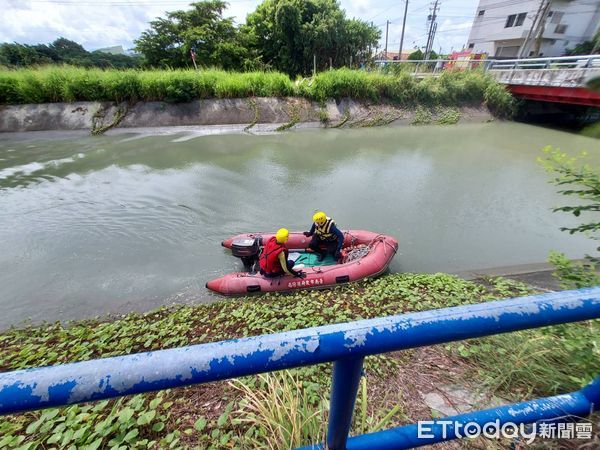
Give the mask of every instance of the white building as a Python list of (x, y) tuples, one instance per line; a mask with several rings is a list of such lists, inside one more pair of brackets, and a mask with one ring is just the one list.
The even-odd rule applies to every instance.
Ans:
[(581, 42), (592, 40), (600, 25), (600, 0), (480, 0), (466, 47), (474, 53), (485, 53), (494, 57), (563, 56), (566, 49), (571, 49)]

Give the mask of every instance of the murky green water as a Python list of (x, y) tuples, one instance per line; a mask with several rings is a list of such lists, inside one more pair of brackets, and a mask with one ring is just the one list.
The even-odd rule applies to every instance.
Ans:
[(550, 143), (566, 150), (600, 152), (600, 141), (521, 124), (492, 123), (480, 125), (342, 130), (310, 130), (263, 136), (240, 135), (196, 136), (184, 132), (152, 136), (133, 133), (100, 137), (60, 134), (0, 135), (0, 328), (30, 318), (35, 321), (75, 318), (135, 309), (149, 309), (168, 302), (201, 301), (210, 296), (203, 286), (208, 279), (237, 268), (239, 263), (220, 247), (220, 241), (231, 234), (282, 227), (307, 229), (313, 210), (319, 207), (334, 217), (341, 227), (373, 230), (398, 237), (401, 249), (391, 269), (397, 271), (452, 271), (544, 261), (551, 248), (577, 258), (594, 249), (592, 241), (558, 231), (558, 227), (575, 223), (569, 216), (549, 211), (563, 201), (535, 160), (541, 147)]

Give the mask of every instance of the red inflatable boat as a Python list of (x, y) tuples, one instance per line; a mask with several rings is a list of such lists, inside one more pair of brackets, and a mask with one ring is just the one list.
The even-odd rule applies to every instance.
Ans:
[(230, 273), (222, 277), (210, 281), (205, 285), (208, 289), (224, 295), (236, 295), (263, 292), (276, 292), (329, 287), (380, 275), (387, 269), (398, 248), (398, 242), (392, 237), (362, 230), (350, 230), (343, 232), (345, 236), (341, 259), (339, 263), (329, 257), (321, 262), (316, 262), (316, 255), (304, 252), (311, 240), (299, 232), (290, 232), (286, 246), (290, 253), (290, 258), (296, 261), (294, 269), (301, 269), (306, 275), (305, 279), (286, 275), (276, 278), (266, 278), (256, 271), (258, 258), (263, 242), (267, 242), (275, 234), (271, 233), (262, 233), (244, 234), (232, 237), (222, 242), (223, 246), (232, 250), (233, 255), (241, 258), (247, 271)]

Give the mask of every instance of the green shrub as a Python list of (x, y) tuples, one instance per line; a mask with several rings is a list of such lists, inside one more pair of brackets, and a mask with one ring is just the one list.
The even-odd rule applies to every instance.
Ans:
[(486, 387), (492, 391), (510, 395), (517, 393), (521, 397), (554, 395), (579, 389), (593, 379), (600, 372), (600, 322), (596, 320), (582, 323), (575, 323), (493, 336), (481, 339), (467, 341), (455, 347), (458, 354), (476, 364)]
[(6, 72), (0, 72), (0, 104), (14, 104), (23, 103), (23, 100), (21, 99), (20, 92), (18, 85), (18, 80), (14, 77), (9, 76)]
[(312, 83), (307, 90), (308, 95), (312, 98), (318, 101), (324, 101), (328, 99), (339, 99), (348, 97), (356, 99), (369, 100), (375, 101), (379, 99), (378, 85), (380, 84), (382, 75), (375, 74), (347, 69), (339, 69), (323, 72), (318, 74), (313, 78)]
[(26, 103), (43, 103), (44, 101), (43, 88), (42, 90), (43, 83), (37, 73), (32, 70), (26, 70), (18, 82), (18, 88), (20, 91), (20, 98)]
[[(69, 68), (65, 75), (63, 80), (62, 97), (62, 101), (97, 101), (108, 100), (109, 96), (106, 90), (106, 85), (101, 75), (103, 71), (97, 70), (88, 70), (80, 68)], [(56, 84), (58, 75), (54, 73), (48, 72), (50, 75), (50, 82), (53, 87)]]
[(65, 86), (69, 78), (64, 68), (54, 68), (49, 70), (44, 78), (43, 90), (44, 88), (44, 98), (51, 102), (62, 102), (65, 98)]
[(574, 262), (570, 260), (562, 253), (551, 251), (547, 261), (555, 267), (554, 275), (560, 282), (562, 289), (574, 289), (586, 287), (590, 287), (600, 285), (600, 275), (596, 270), (596, 265), (592, 262), (585, 263), (581, 262)]
[(104, 72), (106, 93), (110, 99), (118, 102), (127, 101), (137, 101), (141, 96), (141, 85), (137, 71), (110, 71), (108, 72)]
[(489, 82), (484, 93), (484, 101), (491, 112), (495, 115), (501, 118), (509, 118), (513, 116), (515, 112), (516, 106), (515, 100), (505, 87), (501, 84)]
[(216, 96), (215, 88), (218, 78), (224, 76), (225, 72), (214, 70), (208, 70), (199, 72), (186, 70), (164, 70), (160, 71), (144, 71), (139, 73), (141, 98), (146, 101), (188, 102), (197, 99), (203, 99), (212, 98)]

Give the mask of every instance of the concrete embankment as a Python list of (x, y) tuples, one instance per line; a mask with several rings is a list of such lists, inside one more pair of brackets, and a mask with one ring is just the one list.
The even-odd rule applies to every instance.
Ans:
[[(502, 277), (520, 281), (541, 290), (548, 291), (557, 291), (562, 290), (559, 280), (552, 275), (556, 269), (554, 266), (548, 263), (536, 263), (532, 264), (527, 264), (497, 267), (456, 272), (451, 273), (468, 281), (477, 281), (484, 280), (488, 278)], [(583, 260), (574, 260), (574, 262), (586, 262)]]
[(147, 102), (130, 103), (96, 102), (56, 103), (0, 106), (0, 132), (16, 132), (54, 130), (89, 130), (97, 135), (111, 128), (122, 128), (240, 124), (249, 129), (258, 124), (280, 124), (279, 131), (290, 128), (300, 123), (317, 123), (324, 127), (368, 127), (391, 124), (403, 125), (432, 123), (449, 124), (460, 122), (486, 122), (493, 118), (486, 107), (436, 108), (432, 109), (424, 108), (406, 109), (390, 104), (376, 104), (351, 100), (331, 101), (322, 104), (302, 98), (246, 98), (242, 99), (214, 99), (200, 100), (187, 103)]

